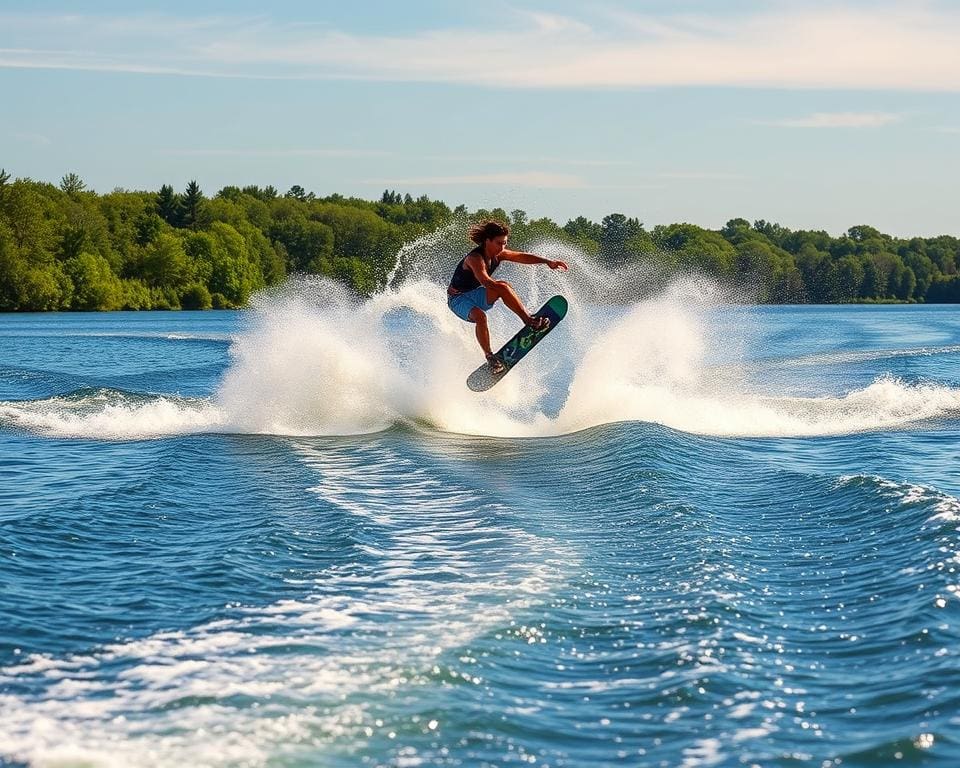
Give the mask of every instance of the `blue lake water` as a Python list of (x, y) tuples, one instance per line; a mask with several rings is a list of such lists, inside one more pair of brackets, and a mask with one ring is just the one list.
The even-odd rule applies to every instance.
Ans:
[[(360, 304), (306, 286), (263, 298), (246, 312), (0, 315), (0, 766), (603, 766), (817, 766), (960, 765), (960, 309), (952, 307), (743, 307), (697, 302), (681, 291), (626, 308), (578, 306), (539, 348), (488, 395), (469, 393), (462, 381), (480, 361), (469, 329), (446, 311), (439, 286), (409, 287)], [(493, 336), (505, 340), (514, 323), (503, 309), (494, 310)]]

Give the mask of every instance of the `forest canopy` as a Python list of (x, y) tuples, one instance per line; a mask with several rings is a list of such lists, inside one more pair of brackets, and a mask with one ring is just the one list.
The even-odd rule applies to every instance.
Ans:
[(762, 220), (731, 219), (720, 231), (685, 223), (645, 227), (638, 218), (612, 212), (597, 223), (581, 216), (562, 225), (546, 218), (529, 220), (524, 211), (451, 209), (446, 203), (387, 190), (375, 201), (333, 195), (320, 198), (296, 185), (281, 195), (273, 186), (227, 186), (208, 198), (194, 180), (180, 193), (167, 184), (157, 192), (116, 190), (105, 195), (90, 191), (75, 173), (66, 174), (58, 185), (17, 178), (0, 169), (0, 311), (195, 309), (243, 307), (252, 293), (295, 273), (319, 274), (341, 281), (363, 296), (384, 287), (402, 245), (459, 219), (497, 218), (511, 223), (511, 245), (522, 248), (544, 238), (575, 246), (606, 267), (654, 264), (662, 275), (690, 271), (749, 288), (749, 296), (758, 303), (960, 302), (960, 240), (952, 236), (897, 238), (861, 224), (836, 237), (823, 231), (793, 230)]

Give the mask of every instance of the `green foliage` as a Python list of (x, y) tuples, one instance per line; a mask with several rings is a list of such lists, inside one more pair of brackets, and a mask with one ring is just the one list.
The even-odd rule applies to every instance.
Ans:
[(15, 178), (0, 168), (0, 311), (217, 308), (243, 307), (253, 292), (282, 280), (290, 272), (321, 273), (344, 283), (363, 296), (382, 288), (402, 244), (457, 220), (495, 218), (511, 223), (514, 246), (534, 251), (543, 240), (559, 241), (583, 250), (610, 269), (646, 265), (663, 281), (676, 271), (709, 275), (743, 288), (743, 296), (761, 302), (960, 302), (960, 240), (951, 236), (897, 239), (861, 223), (836, 238), (823, 231), (792, 230), (775, 223), (734, 218), (717, 231), (686, 223), (656, 226), (649, 232), (638, 218), (614, 212), (596, 222), (580, 215), (561, 226), (548, 218), (531, 219), (525, 211), (451, 209), (445, 203), (388, 189), (375, 201), (333, 195), (321, 198), (295, 184), (281, 197), (274, 186), (227, 186), (208, 199), (194, 180), (179, 194), (166, 184), (158, 192), (116, 191), (101, 196), (89, 190), (75, 173), (64, 174), (59, 186)]
[(83, 311), (120, 309), (123, 305), (124, 297), (123, 287), (118, 277), (113, 273), (107, 260), (101, 256), (84, 252), (65, 261), (63, 267), (73, 286), (73, 293), (70, 308)]
[(194, 278), (194, 269), (184, 250), (182, 238), (177, 234), (162, 232), (146, 246), (139, 273), (146, 284), (152, 287), (176, 287), (184, 285)]
[(20, 274), (19, 293), (19, 308), (28, 311), (44, 311), (66, 309), (71, 308), (71, 299), (73, 291), (73, 284), (58, 264), (55, 268), (46, 270), (34, 267), (28, 267)]
[(169, 286), (149, 288), (150, 298), (150, 308), (154, 310), (178, 310), (181, 308), (179, 294), (176, 288)]
[(232, 226), (221, 222), (217, 222), (212, 225), (210, 233), (213, 241), (211, 250), (206, 257), (209, 261), (209, 273), (208, 284), (211, 292), (221, 294), (234, 306), (241, 306), (245, 305), (251, 293), (264, 287), (265, 283), (259, 265), (251, 256), (245, 240)]
[(288, 199), (276, 201), (272, 207), (272, 222), (267, 231), (268, 236), (274, 241), (282, 245), (287, 262), (287, 267), (290, 272), (321, 272), (323, 264), (333, 257), (334, 234), (330, 227), (318, 221), (309, 221), (303, 207)]
[(301, 201), (311, 200), (315, 197), (313, 193), (307, 193), (301, 185), (293, 185), (284, 197), (292, 198)]
[(601, 227), (582, 216), (569, 221), (563, 226), (563, 230), (574, 243), (588, 252), (594, 254), (598, 253), (602, 232)]
[(950, 277), (942, 277), (936, 280), (931, 286), (927, 298), (931, 303), (960, 303), (960, 276), (954, 276)]
[(206, 310), (212, 308), (212, 300), (211, 293), (205, 285), (198, 283), (189, 286), (180, 293), (180, 304), (183, 310)]
[(846, 255), (836, 261), (836, 299), (845, 302), (853, 301), (858, 297), (860, 288), (864, 281), (865, 275), (865, 269), (862, 262), (852, 255)]
[(731, 273), (737, 257), (736, 249), (718, 233), (703, 229), (695, 225), (685, 223), (655, 227), (652, 234), (653, 242), (663, 253), (670, 255), (671, 262), (682, 271), (696, 271), (719, 277), (727, 276)]
[(601, 223), (599, 242), (599, 251), (605, 260), (614, 265), (622, 264), (627, 262), (633, 249), (630, 246), (630, 242), (641, 234), (643, 230), (642, 225), (637, 218), (629, 218), (619, 212), (605, 216)]
[[(372, 211), (348, 205), (321, 203), (311, 205), (310, 218), (326, 225), (333, 233), (332, 255), (334, 260), (341, 259), (355, 260), (367, 265), (376, 283), (383, 284), (392, 266), (403, 239), (397, 226), (384, 220)], [(333, 274), (332, 264), (321, 264), (320, 272)], [(356, 285), (361, 293), (369, 293), (369, 285)]]
[(12, 184), (5, 187), (3, 196), (0, 202), (0, 214), (8, 228), (15, 249), (32, 263), (40, 263), (52, 261), (56, 240), (56, 226), (54, 222), (58, 213), (63, 217), (63, 212), (57, 210), (45, 193), (43, 186), (26, 180), (18, 179)]
[(195, 230), (202, 227), (205, 222), (205, 200), (197, 182), (191, 180), (180, 200), (181, 206), (181, 214), (179, 226)]
[(140, 280), (121, 280), (122, 296), (122, 304), (121, 308), (125, 310), (148, 310), (153, 308), (151, 293), (149, 288)]
[(182, 202), (180, 196), (175, 193), (172, 186), (168, 185), (163, 185), (156, 197), (156, 212), (169, 226), (179, 226), (182, 214)]
[(75, 173), (71, 172), (63, 176), (61, 180), (60, 189), (65, 193), (69, 195), (75, 195), (85, 191), (85, 185), (81, 178)]

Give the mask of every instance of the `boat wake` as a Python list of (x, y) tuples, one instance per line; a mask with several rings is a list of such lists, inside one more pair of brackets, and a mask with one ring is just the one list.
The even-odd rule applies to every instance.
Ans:
[[(692, 277), (679, 279), (631, 304), (597, 302), (597, 287), (617, 280), (565, 246), (547, 243), (537, 249), (575, 264), (568, 276), (508, 264), (503, 270), (528, 304), (537, 305), (556, 292), (570, 298), (570, 314), (528, 362), (488, 393), (469, 392), (463, 381), (482, 359), (471, 327), (449, 312), (437, 268), (405, 265), (408, 275), (367, 300), (358, 299), (337, 283), (319, 278), (297, 278), (255, 297), (243, 329), (230, 343), (230, 366), (212, 397), (202, 398), (132, 393), (111, 389), (81, 390), (41, 400), (0, 402), (0, 424), (55, 437), (135, 439), (208, 432), (319, 436), (366, 434), (404, 425), (460, 434), (507, 437), (548, 437), (621, 421), (643, 421), (702, 435), (770, 437), (837, 435), (896, 428), (960, 414), (960, 389), (935, 382), (906, 381), (887, 373), (843, 391), (818, 394), (816, 386), (765, 391), (762, 361), (749, 363), (744, 355), (748, 337), (762, 318), (745, 313), (725, 313), (723, 291), (710, 281)], [(516, 317), (500, 307), (490, 313), (491, 337), (504, 341), (515, 331)], [(780, 358), (769, 364), (781, 372), (792, 367), (796, 377), (813, 368), (809, 358), (798, 358), (795, 366)], [(929, 348), (869, 353), (872, 360), (932, 354)], [(943, 347), (934, 354), (959, 354), (960, 347)], [(827, 355), (815, 369), (831, 365)]]

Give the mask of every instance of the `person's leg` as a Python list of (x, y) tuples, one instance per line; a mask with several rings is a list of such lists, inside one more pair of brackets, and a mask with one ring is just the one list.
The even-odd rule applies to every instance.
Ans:
[(503, 361), (491, 352), (489, 330), (487, 320), (486, 313), (478, 307), (474, 307), (469, 314), (469, 318), (475, 325), (476, 337), (482, 349), (489, 364), (491, 372), (495, 375), (500, 375), (506, 371), (505, 365)]
[(477, 339), (485, 355), (490, 356), (491, 352), (489, 329), (486, 314), (480, 308), (474, 307), (469, 314), (469, 320), (475, 324), (475, 331)]
[(504, 304), (522, 319), (524, 323), (539, 332), (548, 329), (550, 322), (548, 317), (535, 317), (529, 314), (511, 285), (505, 281), (495, 281), (491, 287), (486, 288), (486, 295), (487, 303), (491, 305), (499, 298), (503, 300)]
[(530, 325), (533, 320), (532, 316), (528, 313), (512, 286), (507, 281), (495, 281), (492, 285), (486, 288), (486, 297), (489, 304), (495, 303), (497, 299), (502, 299), (505, 305), (519, 317), (525, 324)]

